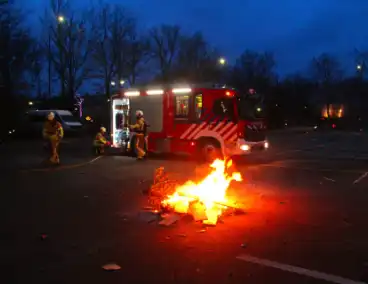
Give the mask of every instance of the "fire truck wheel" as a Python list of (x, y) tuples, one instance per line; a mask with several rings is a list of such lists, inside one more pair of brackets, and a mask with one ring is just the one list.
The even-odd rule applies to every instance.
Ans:
[(216, 159), (222, 159), (221, 147), (218, 141), (210, 139), (201, 141), (199, 148), (200, 155), (199, 156), (201, 160), (201, 161), (210, 163), (214, 161)]

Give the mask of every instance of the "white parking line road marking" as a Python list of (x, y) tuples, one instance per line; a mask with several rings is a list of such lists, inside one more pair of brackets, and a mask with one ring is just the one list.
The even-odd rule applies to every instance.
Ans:
[(363, 173), (358, 179), (356, 179), (353, 183), (353, 184), (357, 184), (358, 183), (368, 176), (368, 172)]
[(241, 255), (235, 258), (251, 263), (256, 264), (263, 266), (270, 267), (297, 274), (307, 276), (313, 278), (322, 280), (333, 283), (342, 284), (368, 284), (365, 282), (361, 282), (348, 279), (338, 276), (334, 275), (307, 269), (290, 265), (284, 264), (277, 262), (259, 258), (248, 255)]

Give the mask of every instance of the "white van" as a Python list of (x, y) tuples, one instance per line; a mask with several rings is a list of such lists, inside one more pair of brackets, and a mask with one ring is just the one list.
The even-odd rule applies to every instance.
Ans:
[(68, 135), (79, 134), (83, 126), (79, 119), (74, 116), (70, 111), (66, 110), (31, 110), (26, 113), (25, 119), (21, 126), (22, 133), (27, 133), (32, 136), (36, 136), (41, 135), (44, 124), (47, 118), (47, 115), (51, 112), (55, 113), (55, 119), (61, 123), (63, 127), (65, 134)]

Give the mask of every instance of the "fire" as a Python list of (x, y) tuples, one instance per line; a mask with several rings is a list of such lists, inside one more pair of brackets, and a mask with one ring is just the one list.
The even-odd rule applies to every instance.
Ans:
[(174, 194), (167, 197), (162, 203), (163, 206), (169, 207), (179, 213), (192, 214), (195, 220), (202, 220), (204, 224), (210, 224), (215, 225), (219, 217), (227, 207), (229, 203), (226, 193), (231, 181), (243, 181), (240, 172), (235, 172), (230, 175), (226, 171), (233, 165), (231, 160), (227, 162), (217, 159), (210, 165), (211, 171), (204, 179), (199, 182), (189, 181), (182, 185), (177, 187)]

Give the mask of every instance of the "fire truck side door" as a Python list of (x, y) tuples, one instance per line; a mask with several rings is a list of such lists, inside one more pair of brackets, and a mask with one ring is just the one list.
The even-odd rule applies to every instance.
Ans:
[(203, 119), (204, 114), (203, 107), (203, 94), (201, 93), (197, 93), (193, 95), (192, 105), (193, 107), (192, 115), (191, 119), (193, 123), (198, 123), (202, 121)]

